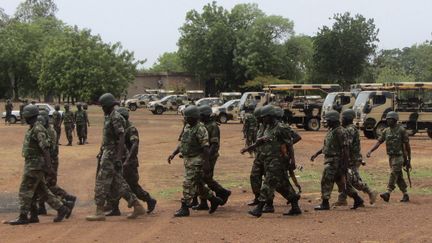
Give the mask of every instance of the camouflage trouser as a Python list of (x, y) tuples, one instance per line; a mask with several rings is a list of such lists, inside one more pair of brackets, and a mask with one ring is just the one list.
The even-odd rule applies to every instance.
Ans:
[(207, 172), (203, 172), (203, 179), (205, 183), (211, 190), (217, 193), (225, 190), (224, 189), (213, 177), (214, 177), (214, 169), (218, 158), (218, 154), (217, 156), (211, 156), (209, 159), (210, 166), (210, 170)]
[(58, 145), (61, 135), (61, 127), (59, 124), (58, 126), (54, 126), (54, 130), (56, 131), (57, 137), (57, 143)]
[(78, 124), (77, 122), (76, 127), (77, 135), (79, 139), (84, 139), (85, 137), (85, 129), (86, 125), (84, 124)]
[(72, 143), (73, 141), (73, 124), (71, 123), (66, 123), (64, 124), (66, 136), (69, 143)]
[(272, 201), (274, 197), (274, 192), (276, 191), (283, 196), (286, 200), (291, 201), (298, 199), (300, 197), (296, 193), (289, 180), (287, 172), (281, 162), (280, 158), (266, 158), (266, 161), (264, 161), (265, 176), (264, 181), (261, 187), (259, 201), (264, 202)]
[(118, 195), (123, 198), (128, 202), (128, 207), (132, 207), (133, 203), (138, 200), (137, 199), (136, 195), (132, 192), (130, 187), (126, 182), (121, 173), (121, 168), (122, 166), (120, 161), (115, 162), (116, 153), (115, 149), (111, 149), (105, 148), (103, 152), (100, 163), (100, 168), (97, 174), (95, 186), (95, 202), (97, 206), (103, 206), (108, 198), (112, 192), (116, 195)]
[(88, 130), (88, 126), (86, 123), (84, 126), (84, 139), (87, 140)]
[(389, 156), (389, 163), (391, 170), (389, 179), (387, 187), (387, 192), (391, 193), (395, 188), (395, 184), (397, 184), (399, 188), (403, 193), (407, 193), (407, 185), (403, 177), (403, 168), (404, 160), (403, 156)]
[[(136, 196), (139, 199), (146, 202), (150, 200), (150, 194), (142, 188), (139, 184), (139, 176), (138, 169), (136, 165), (131, 165), (123, 167), (123, 177), (129, 186), (132, 191)], [(115, 195), (115, 192), (111, 192), (110, 199), (108, 199), (108, 203), (112, 205), (113, 206), (118, 206), (120, 197), (119, 195)]]
[(36, 194), (43, 200), (47, 202), (51, 207), (57, 210), (63, 205), (61, 201), (53, 195), (46, 185), (45, 178), (44, 176), (45, 172), (41, 171), (29, 171), (24, 173), (20, 187), (19, 192), (19, 197), (20, 213), (25, 214), (29, 212), (33, 201), (34, 203), (34, 198)]
[(182, 201), (188, 205), (190, 205), (191, 201), (195, 196), (199, 196), (203, 199), (208, 199), (213, 197), (212, 191), (206, 186), (203, 177), (203, 171), (202, 167), (203, 161), (201, 155), (193, 157), (184, 157), (184, 164), (185, 168), (183, 186), (183, 197)]
[(340, 171), (339, 166), (339, 161), (334, 158), (325, 158), (325, 162), (321, 182), (321, 194), (323, 200), (329, 200), (335, 183), (337, 184), (340, 192), (346, 191), (345, 192), (348, 196), (352, 197), (357, 194), (357, 193), (350, 183), (343, 183), (343, 176)]
[(250, 175), (250, 182), (252, 190), (252, 191), (255, 195), (257, 198), (259, 196), (262, 184), (264, 173), (265, 175), (264, 167), (264, 163), (260, 157), (258, 153), (253, 163)]
[[(369, 194), (371, 193), (371, 189), (369, 187), (366, 182), (363, 181), (360, 175), (359, 170), (360, 165), (356, 165), (356, 166), (351, 167), (348, 172), (348, 178), (347, 182), (351, 185), (357, 190)], [(340, 201), (344, 201), (347, 199), (347, 195), (344, 190), (339, 189), (340, 193), (339, 194), (338, 200)]]

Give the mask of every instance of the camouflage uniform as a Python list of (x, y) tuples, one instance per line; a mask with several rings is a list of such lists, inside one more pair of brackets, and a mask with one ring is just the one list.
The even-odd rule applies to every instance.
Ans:
[(5, 119), (5, 123), (9, 123), (10, 122), (10, 118), (12, 114), (13, 106), (12, 101), (11, 103), (10, 101), (6, 103), (5, 106), (6, 115)]
[(87, 120), (88, 120), (86, 111), (81, 110), (77, 110), (74, 115), (74, 119), (75, 119), (77, 135), (80, 142), (84, 140), (85, 138), (85, 130), (87, 126)]
[(63, 114), (63, 121), (65, 129), (67, 139), (70, 145), (71, 143), (72, 145), (73, 137), (73, 132), (75, 120), (74, 119), (74, 115), (72, 111), (65, 111)]
[(33, 199), (36, 193), (43, 200), (47, 202), (51, 207), (57, 210), (61, 208), (63, 205), (61, 201), (53, 195), (46, 185), (44, 168), (45, 170), (45, 162), (43, 158), (43, 150), (49, 147), (51, 142), (49, 138), (48, 133), (41, 123), (37, 122), (26, 132), (22, 154), (25, 159), (24, 173), (19, 191), (19, 196), (20, 214), (27, 214), (31, 208)]
[(202, 153), (204, 147), (209, 146), (209, 138), (208, 133), (205, 127), (202, 123), (198, 122), (195, 126), (191, 127), (188, 123), (184, 128), (180, 143), (180, 153), (183, 155), (185, 170), (183, 186), (183, 197), (182, 201), (187, 205), (190, 205), (191, 201), (195, 196), (199, 196), (203, 199), (209, 199), (214, 196), (205, 184), (203, 178), (203, 168), (202, 170), (203, 162)]
[[(261, 151), (261, 147), (257, 147), (255, 151), (256, 152), (256, 156), (253, 162), (253, 163), (250, 175), (250, 180), (252, 191), (255, 195), (257, 199), (259, 196), (262, 184), (263, 177), (265, 172), (264, 169), (264, 162), (263, 162), (265, 158), (262, 154)], [(260, 124), (257, 133), (257, 139), (262, 137), (264, 133), (265, 126), (262, 124)]]
[(57, 138), (57, 144), (58, 144), (60, 139), (61, 133), (61, 124), (63, 120), (63, 118), (60, 112), (56, 110), (55, 110), (52, 115), (53, 123), (53, 127), (56, 132)]
[(251, 113), (246, 113), (245, 118), (243, 129), (244, 136), (246, 141), (246, 146), (249, 146), (256, 142), (257, 132), (258, 123), (256, 117)]
[(344, 184), (342, 180), (343, 177), (341, 169), (342, 164), (341, 157), (342, 153), (344, 149), (348, 149), (349, 144), (348, 137), (346, 129), (341, 126), (336, 127), (336, 128), (329, 130), (325, 138), (324, 143), (323, 149), (322, 151), (325, 157), (324, 162), (324, 170), (322, 175), (321, 184), (321, 192), (323, 200), (328, 200), (330, 199), (333, 188), (335, 182), (338, 184), (339, 188), (346, 188), (346, 194), (352, 198), (356, 193), (353, 187), (348, 183)]
[(404, 179), (402, 170), (404, 165), (404, 159), (402, 150), (404, 149), (403, 144), (409, 142), (409, 138), (407, 133), (405, 129), (399, 125), (393, 128), (389, 127), (385, 128), (378, 140), (381, 142), (386, 142), (386, 147), (389, 158), (389, 163), (391, 170), (390, 176), (387, 187), (387, 192), (390, 193), (395, 189), (395, 184), (397, 184), (399, 188), (403, 193), (407, 193), (407, 185)]
[(90, 125), (87, 111), (87, 108), (84, 108), (87, 106), (84, 106), (83, 109), (84, 115), (85, 113), (86, 123), (84, 127), (84, 140), (87, 144), (88, 130), (88, 126)]
[(100, 168), (97, 174), (95, 189), (95, 202), (98, 207), (103, 207), (112, 190), (115, 195), (119, 195), (128, 201), (128, 207), (132, 207), (137, 200), (136, 196), (132, 191), (121, 174), (122, 166), (121, 161), (115, 161), (118, 152), (117, 149), (117, 142), (121, 136), (124, 136), (125, 132), (125, 120), (117, 111), (113, 110), (109, 115), (105, 116), (105, 119), (103, 132), (102, 155), (100, 162)]

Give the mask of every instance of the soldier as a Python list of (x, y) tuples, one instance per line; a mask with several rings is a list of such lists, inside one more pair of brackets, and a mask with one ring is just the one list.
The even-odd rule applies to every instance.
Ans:
[[(31, 208), (32, 201), (35, 194), (36, 193), (42, 198), (47, 201), (48, 204), (57, 211), (57, 215), (53, 221), (58, 222), (62, 221), (71, 211), (58, 199), (54, 196), (46, 186), (44, 169), (54, 172), (51, 166), (51, 161), (49, 149), (49, 139), (47, 136), (47, 131), (41, 124), (37, 122), (39, 111), (38, 107), (33, 105), (27, 105), (23, 110), (23, 116), (29, 126), (29, 130), (27, 130), (24, 141), (22, 154), (25, 159), (24, 172), (19, 192), (20, 215), (17, 219), (7, 222), (12, 225), (18, 225), (39, 222), (32, 216), (29, 221), (28, 214)], [(34, 217), (35, 212), (31, 212)]]
[(83, 104), (83, 109), (85, 114), (86, 120), (86, 126), (84, 126), (84, 143), (87, 144), (88, 144), (88, 139), (87, 141), (88, 133), (88, 127), (90, 127), (90, 124), (87, 111), (88, 109), (88, 104), (86, 103)]
[[(125, 132), (125, 143), (127, 150), (125, 152), (126, 156), (123, 162), (123, 177), (137, 198), (147, 203), (147, 213), (151, 213), (155, 208), (157, 201), (151, 197), (149, 193), (142, 188), (139, 184), (138, 160), (139, 140), (139, 134), (137, 128), (129, 120), (129, 113), (128, 109), (124, 107), (120, 107), (117, 111), (119, 112), (126, 121)], [(110, 202), (112, 209), (110, 213), (106, 214), (106, 216), (117, 216), (121, 215), (119, 208), (119, 199), (114, 197), (114, 200), (110, 200)]]
[(322, 153), (324, 154), (324, 169), (321, 181), (321, 192), (322, 202), (319, 206), (315, 206), (315, 210), (329, 210), (330, 208), (329, 201), (335, 181), (338, 185), (346, 194), (354, 199), (354, 206), (350, 209), (355, 209), (364, 206), (362, 198), (357, 193), (353, 187), (347, 182), (346, 174), (350, 155), (349, 154), (349, 148), (348, 135), (345, 129), (340, 124), (340, 114), (336, 111), (331, 111), (326, 114), (325, 118), (329, 128), (329, 130), (325, 138), (323, 148), (317, 152), (311, 157), (311, 161), (314, 161), (316, 157)]
[[(288, 165), (284, 165), (284, 162), (289, 161), (295, 165), (295, 159), (292, 144), (292, 139), (290, 135), (290, 131), (284, 127), (280, 125), (276, 118), (277, 114), (274, 108), (270, 105), (266, 105), (261, 110), (261, 117), (265, 126), (266, 126), (262, 137), (254, 144), (241, 150), (241, 154), (260, 146), (260, 151), (264, 164), (265, 178), (260, 190), (259, 202), (254, 209), (248, 212), (253, 216), (258, 217), (262, 215), (265, 204), (273, 201), (275, 190), (291, 203), (291, 209), (286, 213), (284, 215), (294, 216), (302, 213), (298, 203), (300, 197), (294, 190), (289, 180), (286, 169)], [(281, 149), (283, 146), (287, 146), (289, 151), (287, 154), (281, 154)], [(290, 156), (288, 161), (285, 156)]]
[[(59, 163), (59, 159), (58, 157), (59, 151), (57, 143), (57, 137), (56, 132), (49, 122), (49, 116), (48, 111), (44, 110), (40, 112), (38, 119), (47, 130), (49, 141), (49, 146), (51, 161), (51, 166), (54, 172), (52, 173), (46, 172), (45, 177), (47, 186), (52, 193), (59, 198), (63, 199), (64, 202), (66, 202), (65, 206), (69, 207), (70, 211), (67, 216), (68, 219), (71, 214), (76, 201), (76, 197), (67, 193), (66, 191), (57, 185), (57, 179)], [(45, 201), (43, 198), (39, 198), (38, 215), (46, 215), (47, 211), (45, 207)]]
[[(217, 197), (221, 198), (223, 201), (222, 206), (226, 203), (228, 199), (231, 194), (231, 191), (227, 190), (221, 186), (218, 182), (214, 180), (214, 170), (219, 154), (218, 152), (220, 147), (220, 130), (214, 118), (215, 117), (211, 117), (212, 113), (211, 107), (207, 105), (199, 106), (201, 121), (204, 125), (208, 133), (210, 146), (209, 149), (209, 165), (210, 167), (208, 171), (204, 171), (204, 175), (203, 177), (204, 181), (211, 190), (215, 192)], [(201, 198), (200, 204), (191, 209), (198, 210), (208, 210), (209, 208), (206, 199)]]
[(88, 122), (87, 114), (86, 112), (82, 110), (82, 105), (81, 103), (77, 103), (77, 110), (74, 115), (74, 119), (76, 124), (76, 128), (77, 134), (79, 141), (77, 144), (80, 145), (84, 145), (85, 143), (85, 129), (87, 126), (87, 120)]
[(56, 131), (57, 139), (57, 145), (60, 145), (59, 140), (60, 140), (61, 132), (61, 125), (63, 121), (63, 117), (61, 113), (59, 112), (60, 108), (60, 105), (56, 104), (55, 106), (55, 110), (52, 115), (53, 125), (54, 130)]
[[(365, 193), (369, 195), (369, 201), (371, 205), (375, 203), (378, 194), (376, 190), (371, 190), (368, 185), (364, 182), (360, 176), (359, 171), (360, 166), (364, 163), (362, 157), (361, 153), (360, 140), (360, 136), (357, 127), (353, 124), (353, 120), (355, 117), (355, 112), (351, 109), (346, 109), (342, 114), (342, 125), (346, 130), (348, 132), (350, 148), (350, 153), (348, 175), (348, 182), (356, 189)], [(347, 206), (347, 195), (343, 191), (339, 194), (338, 201), (333, 205), (338, 206)]]
[(8, 99), (5, 105), (6, 116), (5, 119), (5, 125), (10, 125), (10, 118), (12, 115), (13, 106), (12, 102)]
[[(246, 112), (244, 120), (243, 131), (243, 133), (245, 141), (246, 146), (249, 146), (255, 143), (257, 134), (258, 124), (256, 119), (254, 115), (253, 114), (254, 109), (253, 106), (247, 106), (245, 112)], [(249, 151), (250, 156), (252, 157), (253, 155), (253, 151)]]
[(398, 113), (391, 111), (386, 116), (386, 120), (388, 127), (384, 129), (381, 136), (379, 137), (377, 142), (367, 154), (368, 159), (371, 156), (372, 152), (379, 148), (382, 143), (386, 142), (387, 153), (389, 157), (389, 163), (391, 170), (386, 192), (380, 194), (380, 197), (386, 202), (388, 202), (390, 198), (390, 194), (395, 188), (395, 183), (403, 193), (403, 195), (401, 202), (409, 202), (409, 197), (407, 191), (407, 185), (403, 177), (403, 166), (408, 172), (411, 168), (411, 151), (408, 134), (404, 128), (397, 124), (399, 117)]
[(26, 124), (25, 123), (25, 120), (22, 114), (23, 114), (23, 110), (25, 106), (29, 104), (28, 100), (26, 99), (20, 106), (20, 120), (22, 125)]
[(125, 146), (125, 119), (115, 110), (115, 106), (119, 104), (111, 93), (106, 93), (99, 98), (99, 102), (101, 105), (105, 115), (105, 119), (103, 133), (103, 141), (100, 151), (102, 152), (96, 179), (95, 194), (96, 214), (85, 217), (89, 221), (105, 221), (104, 206), (106, 201), (112, 190), (115, 195), (119, 195), (128, 202), (128, 208), (133, 207), (134, 209), (132, 213), (126, 218), (133, 219), (141, 215), (145, 214), (145, 210), (139, 202), (136, 196), (131, 190), (129, 186), (121, 175), (123, 150)]
[[(256, 156), (253, 162), (252, 168), (250, 174), (250, 182), (252, 190), (255, 196), (253, 200), (247, 205), (251, 206), (257, 206), (259, 202), (258, 198), (259, 198), (260, 191), (262, 184), (263, 177), (265, 173), (264, 168), (264, 164), (263, 159), (260, 152), (260, 146), (255, 149)], [(257, 139), (261, 138), (263, 135), (265, 127), (260, 116), (262, 107), (257, 107), (254, 112), (254, 115), (257, 121), (258, 127), (257, 135)]]
[(196, 196), (200, 196), (201, 199), (209, 200), (211, 204), (209, 212), (211, 214), (215, 212), (219, 205), (223, 204), (223, 200), (213, 194), (213, 193), (205, 184), (203, 178), (204, 172), (210, 171), (209, 154), (209, 138), (208, 133), (204, 125), (199, 122), (200, 116), (200, 112), (197, 106), (191, 105), (183, 111), (184, 118), (187, 123), (182, 134), (180, 143), (170, 156), (168, 158), (168, 163), (170, 164), (177, 154), (181, 153), (184, 161), (185, 170), (183, 186), (183, 197), (181, 201), (181, 208), (173, 215), (176, 217), (184, 217), (190, 215), (189, 209), (192, 199)]
[(73, 131), (75, 128), (75, 124), (74, 115), (72, 111), (70, 111), (70, 107), (69, 104), (65, 104), (64, 107), (65, 111), (63, 114), (63, 121), (65, 129), (65, 131), (68, 142), (67, 146), (72, 146), (73, 138)]

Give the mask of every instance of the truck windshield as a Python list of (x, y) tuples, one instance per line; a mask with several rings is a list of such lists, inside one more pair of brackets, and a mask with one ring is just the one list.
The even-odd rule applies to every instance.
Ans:
[(328, 94), (323, 104), (323, 107), (330, 107), (332, 106), (337, 95), (336, 93), (332, 93)]
[(354, 110), (361, 110), (365, 105), (368, 101), (371, 93), (370, 91), (362, 91), (364, 92), (360, 92), (356, 99), (355, 103), (353, 107)]

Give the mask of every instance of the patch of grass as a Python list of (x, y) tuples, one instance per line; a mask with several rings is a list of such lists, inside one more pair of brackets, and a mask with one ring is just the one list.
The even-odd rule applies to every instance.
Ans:
[(157, 193), (160, 198), (169, 199), (173, 199), (175, 195), (176, 194), (182, 192), (182, 187), (170, 187), (172, 188), (168, 188), (161, 190), (160, 189)]

